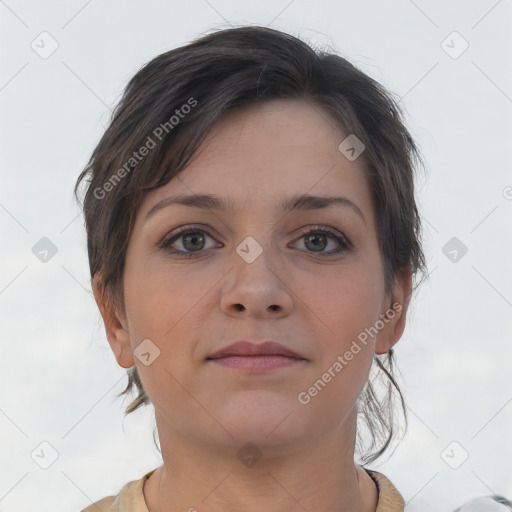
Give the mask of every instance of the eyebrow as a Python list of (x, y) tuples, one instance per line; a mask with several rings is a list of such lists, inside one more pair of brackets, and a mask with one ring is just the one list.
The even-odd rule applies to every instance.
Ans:
[[(212, 194), (192, 194), (190, 195), (176, 195), (167, 197), (153, 205), (146, 215), (145, 220), (146, 221), (162, 209), (172, 205), (176, 204), (208, 210), (216, 210), (220, 211), (233, 210), (237, 210), (236, 203)], [(281, 207), (284, 214), (296, 210), (302, 211), (309, 210), (316, 210), (330, 207), (334, 205), (339, 205), (348, 207), (361, 217), (366, 226), (366, 219), (359, 207), (353, 202), (347, 198), (342, 196), (317, 196), (306, 194), (302, 194), (286, 198), (281, 201)]]

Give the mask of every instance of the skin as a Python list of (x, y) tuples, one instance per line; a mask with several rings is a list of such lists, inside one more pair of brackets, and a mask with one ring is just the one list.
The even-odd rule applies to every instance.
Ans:
[[(377, 240), (375, 214), (365, 173), (363, 156), (351, 162), (337, 149), (346, 136), (323, 108), (300, 100), (274, 100), (230, 113), (217, 123), (186, 169), (168, 184), (147, 194), (140, 209), (128, 247), (124, 277), (125, 313), (109, 311), (98, 279), (93, 279), (93, 290), (104, 321), (107, 337), (120, 366), (127, 369), (135, 364), (154, 408), (164, 464), (145, 483), (144, 494), (150, 512), (190, 510), (218, 512), (271, 510), (289, 512), (301, 509), (326, 512), (375, 511), (378, 495), (374, 482), (354, 461), (357, 400), (367, 380), (374, 354), (387, 352), (402, 336), (411, 289), (410, 275), (396, 283), (391, 293), (385, 294), (383, 268)], [(293, 366), (262, 373), (245, 373), (204, 360), (211, 353), (237, 340), (274, 340), (296, 351), (305, 360)], [(397, 302), (403, 307), (361, 350), (306, 406), (298, 402), (298, 394), (308, 389), (348, 349), (359, 333), (370, 327)], [(234, 201), (236, 210), (215, 211), (175, 204), (160, 210), (146, 222), (145, 215), (160, 199), (179, 193), (211, 193)], [(322, 196), (345, 196), (358, 206), (365, 220), (348, 206), (336, 205), (317, 210), (281, 212), (281, 198), (307, 193)], [(186, 245), (183, 236), (172, 243), (175, 250), (194, 254), (186, 259), (159, 248), (160, 241), (171, 238), (176, 227), (195, 223), (196, 235), (204, 238)], [(319, 249), (305, 235), (319, 226), (328, 226), (347, 237), (353, 247), (338, 254), (327, 254), (342, 246), (332, 237), (320, 234)], [(134, 354), (134, 349), (146, 338), (159, 348), (161, 354), (147, 367)], [(250, 235), (264, 250), (251, 264), (242, 259), (235, 249)], [(246, 467), (236, 455), (249, 440), (262, 455), (253, 467)]]

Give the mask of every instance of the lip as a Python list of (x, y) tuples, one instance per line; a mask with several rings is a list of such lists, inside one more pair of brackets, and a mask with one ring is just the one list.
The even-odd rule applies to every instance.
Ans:
[(285, 346), (273, 341), (266, 341), (258, 344), (247, 341), (237, 341), (215, 352), (206, 358), (209, 359), (217, 359), (235, 356), (255, 357), (258, 356), (282, 356), (295, 359), (302, 360), (304, 359), (294, 351)]
[(268, 341), (258, 344), (246, 341), (238, 341), (219, 350), (205, 359), (221, 366), (247, 372), (266, 372), (296, 365), (306, 360), (292, 350), (278, 343), (272, 341)]
[(279, 355), (256, 355), (252, 356), (228, 356), (210, 360), (212, 362), (221, 366), (251, 372), (263, 372), (288, 367), (289, 367), (297, 364), (305, 360)]

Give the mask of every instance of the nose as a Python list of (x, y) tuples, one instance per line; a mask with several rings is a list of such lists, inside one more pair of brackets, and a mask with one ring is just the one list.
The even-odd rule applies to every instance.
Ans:
[(242, 251), (234, 253), (232, 259), (233, 267), (226, 277), (221, 292), (221, 309), (226, 313), (232, 316), (247, 316), (257, 318), (277, 318), (287, 316), (292, 311), (293, 303), (292, 285), (283, 266), (279, 264), (278, 258), (272, 257), (271, 250), (266, 248), (254, 259), (245, 259)]

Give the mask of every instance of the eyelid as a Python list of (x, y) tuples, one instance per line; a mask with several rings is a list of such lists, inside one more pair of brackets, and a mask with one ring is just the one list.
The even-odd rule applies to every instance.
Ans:
[(173, 240), (187, 233), (196, 231), (203, 232), (211, 238), (215, 238), (215, 236), (210, 233), (211, 229), (201, 224), (188, 224), (179, 227), (166, 234), (158, 244), (158, 248), (165, 248), (170, 245)]
[[(300, 228), (299, 233), (294, 240), (297, 241), (303, 237), (311, 233), (320, 233), (328, 235), (337, 241), (339, 248), (328, 252), (318, 252), (318, 254), (327, 256), (339, 254), (353, 249), (353, 245), (349, 238), (343, 233), (329, 226), (316, 224), (318, 225), (310, 225)], [(209, 249), (204, 249), (197, 251), (182, 251), (171, 247), (175, 240), (188, 233), (196, 231), (203, 233), (215, 240), (215, 236), (210, 233), (210, 229), (201, 224), (189, 224), (178, 227), (170, 233), (172, 234), (167, 234), (158, 245), (159, 249), (166, 250), (172, 253), (183, 255), (191, 255), (204, 253)], [(313, 255), (316, 252), (306, 252)]]
[(301, 239), (309, 234), (317, 234), (319, 233), (328, 236), (328, 238), (334, 239), (338, 247), (329, 251), (308, 251), (300, 250), (309, 257), (319, 257), (323, 259), (338, 257), (340, 257), (348, 253), (353, 252), (354, 248), (353, 244), (345, 234), (330, 226), (320, 225), (309, 225), (302, 229), (298, 237), (296, 237), (294, 244), (300, 241)]
[(353, 248), (353, 245), (349, 238), (342, 232), (336, 229), (329, 226), (318, 224), (320, 225), (309, 225), (303, 228), (302, 229), (299, 238), (311, 232), (319, 232), (330, 235), (334, 238), (338, 238), (350, 248)]

